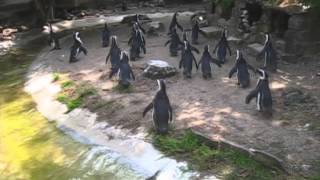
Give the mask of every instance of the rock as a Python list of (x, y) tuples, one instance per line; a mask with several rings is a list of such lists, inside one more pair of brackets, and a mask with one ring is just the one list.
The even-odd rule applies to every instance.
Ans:
[[(120, 22), (123, 24), (132, 24), (132, 23), (135, 19), (135, 15), (131, 15), (123, 17), (122, 21)], [(153, 21), (146, 15), (143, 15), (139, 14), (138, 17), (139, 15), (139, 20), (142, 22), (149, 22)]]
[(28, 31), (30, 29), (26, 26), (22, 25), (18, 27), (18, 29), (20, 32), (24, 31)]
[(285, 52), (286, 42), (283, 40), (277, 40), (275, 43), (275, 47), (279, 53), (279, 50), (281, 52)]
[(177, 73), (177, 69), (173, 66), (169, 65), (166, 61), (158, 60), (151, 60), (149, 61), (148, 61), (146, 66), (143, 72), (143, 75), (148, 78), (153, 79), (167, 78), (173, 76)]
[(194, 15), (192, 15), (190, 19), (192, 24), (196, 24), (194, 23), (198, 22), (200, 28), (203, 27), (208, 27), (209, 25), (208, 19), (206, 13), (204, 12), (199, 12), (195, 13)]
[(5, 29), (4, 29), (2, 33), (4, 37), (5, 36), (9, 36), (13, 33), (15, 33), (19, 31), (16, 29), (11, 28), (7, 28)]
[(243, 42), (243, 40), (239, 38), (233, 36), (229, 36), (227, 39), (230, 44), (239, 45)]
[(147, 34), (150, 35), (159, 35), (159, 32), (163, 32), (165, 29), (165, 28), (164, 24), (158, 21), (153, 21), (155, 22), (151, 22), (147, 24)]
[(205, 35), (207, 38), (218, 37), (220, 37), (222, 33), (221, 33), (223, 29), (218, 27), (212, 26), (207, 27), (201, 28), (201, 30)]
[(255, 56), (262, 51), (263, 47), (263, 45), (258, 43), (252, 43), (254, 44), (250, 44), (248, 45), (249, 51), (249, 53)]
[(319, 71), (316, 75), (316, 76), (320, 77), (320, 73)]

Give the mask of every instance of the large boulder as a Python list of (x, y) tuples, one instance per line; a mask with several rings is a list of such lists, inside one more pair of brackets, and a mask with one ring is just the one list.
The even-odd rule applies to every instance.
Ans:
[(143, 76), (144, 76), (151, 79), (161, 79), (170, 77), (174, 76), (177, 72), (177, 69), (173, 66), (169, 65), (166, 61), (158, 60), (152, 60), (148, 61), (145, 68), (143, 72)]

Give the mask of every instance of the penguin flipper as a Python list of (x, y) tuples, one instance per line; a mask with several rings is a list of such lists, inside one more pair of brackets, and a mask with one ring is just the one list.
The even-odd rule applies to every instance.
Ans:
[(172, 108), (169, 102), (169, 114), (170, 112), (169, 117), (170, 122), (172, 122), (172, 120), (173, 114), (172, 116), (173, 113)]
[(183, 31), (183, 27), (177, 22), (176, 23), (177, 27), (182, 31)]
[(245, 101), (246, 104), (249, 104), (252, 99), (257, 96), (258, 93), (258, 89), (255, 89), (249, 93), (246, 98)]
[(191, 45), (191, 50), (196, 52), (198, 54), (201, 52), (196, 48), (192, 46)]
[(199, 69), (196, 59), (193, 54), (192, 57), (195, 63), (197, 71)]
[(144, 109), (143, 114), (143, 118), (145, 116), (147, 112), (151, 110), (153, 107), (153, 102), (152, 102)]
[(237, 70), (236, 66), (235, 66), (230, 70), (228, 78), (229, 77), (230, 79)]
[(168, 40), (165, 44), (166, 47), (171, 41), (172, 40)]
[(135, 77), (133, 72), (130, 66), (130, 74), (132, 79), (135, 80)]
[(221, 62), (220, 64), (220, 60), (219, 62), (218, 60), (211, 57), (210, 56), (210, 61), (218, 66), (218, 67), (222, 67)]

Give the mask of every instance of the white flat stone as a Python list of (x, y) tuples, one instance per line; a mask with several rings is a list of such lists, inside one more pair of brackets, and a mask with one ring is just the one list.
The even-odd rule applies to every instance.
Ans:
[(255, 55), (261, 52), (263, 48), (263, 45), (258, 43), (253, 43), (255, 44), (249, 44), (248, 47), (251, 53)]
[(206, 35), (204, 36), (211, 37), (215, 37), (220, 36), (223, 29), (215, 26), (211, 26), (207, 27), (201, 28), (201, 31)]

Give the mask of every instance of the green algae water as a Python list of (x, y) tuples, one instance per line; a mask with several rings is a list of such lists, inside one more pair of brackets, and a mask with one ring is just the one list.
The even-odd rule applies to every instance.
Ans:
[(68, 179), (102, 179), (106, 180), (111, 179), (139, 179), (129, 168), (119, 165), (106, 148), (98, 147), (80, 144), (69, 137), (56, 128), (55, 124), (47, 121), (37, 110), (31, 96), (23, 91), (24, 83), (24, 78), (29, 66), (39, 51), (39, 47), (29, 47), (28, 48), (11, 50), (8, 54), (0, 56), (0, 180), (30, 179), (35, 180), (57, 179), (61, 180)]

